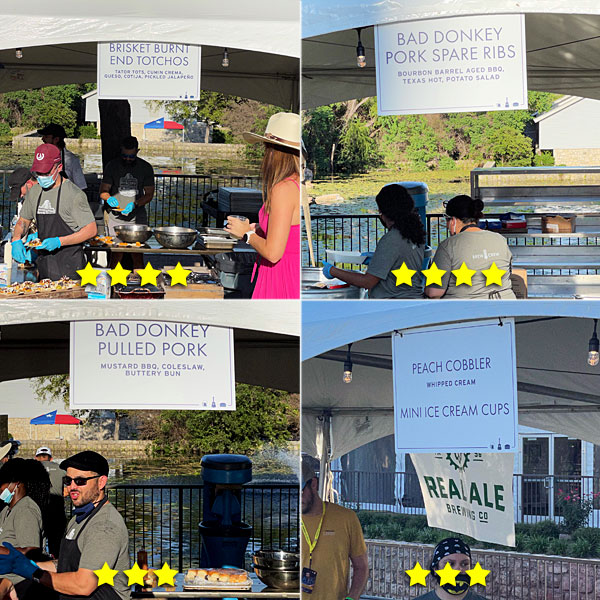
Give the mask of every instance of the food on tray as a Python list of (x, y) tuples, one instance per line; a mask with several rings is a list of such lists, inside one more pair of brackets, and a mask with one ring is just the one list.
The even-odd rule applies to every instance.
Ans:
[(150, 569), (143, 579), (145, 588), (152, 588), (157, 587), (158, 583), (158, 577), (155, 573), (154, 570)]
[(36, 282), (27, 281), (19, 283), (15, 283), (3, 288), (0, 288), (0, 294), (5, 296), (20, 295), (52, 291), (67, 290), (72, 289), (78, 286), (78, 282), (74, 281), (64, 275), (60, 280), (56, 281), (46, 279)]
[(31, 240), (25, 244), (28, 248), (35, 248), (41, 246), (42, 242), (43, 241), (38, 238)]
[(96, 236), (89, 242), (91, 246), (107, 245), (111, 245), (114, 243), (113, 238), (113, 236)]
[(206, 569), (189, 569), (185, 576), (184, 581), (185, 585), (202, 586), (208, 586), (214, 584), (246, 584), (250, 582), (248, 573), (244, 569), (221, 568), (208, 568)]

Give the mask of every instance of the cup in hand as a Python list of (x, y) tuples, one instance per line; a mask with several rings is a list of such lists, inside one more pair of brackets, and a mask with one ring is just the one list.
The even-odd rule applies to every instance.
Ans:
[[(239, 215), (229, 215), (227, 218), (227, 222), (226, 220), (225, 225), (227, 225), (229, 219), (231, 218), (240, 220), (242, 222), (248, 222), (249, 220), (247, 217)], [(233, 233), (230, 235), (234, 235)], [(238, 236), (233, 236), (236, 237)]]

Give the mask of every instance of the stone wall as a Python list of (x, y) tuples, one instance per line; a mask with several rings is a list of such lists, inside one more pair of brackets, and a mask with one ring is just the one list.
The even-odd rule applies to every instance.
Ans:
[[(193, 156), (203, 159), (228, 159), (243, 158), (245, 146), (244, 144), (210, 144), (181, 142), (181, 132), (179, 136), (171, 141), (162, 141), (144, 140), (138, 136), (140, 146), (140, 156), (146, 154), (172, 156)], [(66, 148), (77, 154), (87, 152), (101, 154), (101, 139), (65, 139)], [(23, 135), (13, 137), (12, 142), (13, 148), (22, 151), (33, 151), (41, 143), (39, 137), (28, 137)]]
[[(487, 586), (476, 585), (474, 590), (489, 600), (597, 600), (600, 596), (600, 560), (580, 559), (487, 550), (472, 550), (472, 564), (479, 562), (483, 568), (490, 571), (486, 580)], [(416, 598), (432, 588), (432, 576), (427, 576), (428, 588), (419, 585), (409, 586), (410, 579), (404, 571), (413, 568), (418, 560), (423, 568), (428, 569), (434, 545), (367, 540), (370, 578), (364, 595), (385, 598)]]
[(30, 419), (26, 418), (8, 418), (8, 430), (13, 438), (21, 441), (30, 439), (35, 440), (39, 439), (50, 440), (76, 440), (80, 438), (79, 425), (30, 425)]
[(149, 449), (153, 442), (146, 440), (122, 440), (118, 441), (96, 440), (73, 440), (40, 439), (36, 440), (21, 440), (22, 443), (19, 450), (19, 457), (26, 458), (32, 458), (35, 454), (35, 450), (41, 446), (49, 446), (54, 456), (61, 459), (85, 450), (92, 450), (100, 453), (108, 459), (126, 459), (147, 458)]
[(590, 148), (588, 149), (554, 149), (553, 152), (556, 166), (596, 166), (600, 165), (600, 148)]

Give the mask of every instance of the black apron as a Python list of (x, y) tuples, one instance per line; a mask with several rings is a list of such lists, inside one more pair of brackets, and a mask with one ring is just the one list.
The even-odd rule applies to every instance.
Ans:
[[(78, 570), (81, 557), (81, 552), (78, 547), (77, 540), (80, 535), (87, 525), (100, 509), (109, 499), (105, 497), (84, 521), (83, 525), (73, 540), (66, 539), (66, 534), (61, 543), (57, 569), (57, 573), (74, 572)], [(104, 584), (98, 588), (89, 596), (77, 596), (61, 594), (59, 596), (60, 600), (120, 600), (120, 597), (112, 586)]]
[[(85, 258), (82, 245), (71, 245), (60, 248), (53, 252), (38, 251), (37, 265), (40, 279), (50, 279), (57, 282), (62, 276), (67, 276), (73, 279), (79, 278), (76, 271), (85, 268)], [(38, 212), (43, 190), (41, 190), (37, 201), (36, 218), (39, 238), (43, 240), (52, 237), (62, 237), (75, 233), (61, 217), (59, 212), (62, 184), (58, 189), (56, 208), (56, 213), (52, 215), (40, 214)]]

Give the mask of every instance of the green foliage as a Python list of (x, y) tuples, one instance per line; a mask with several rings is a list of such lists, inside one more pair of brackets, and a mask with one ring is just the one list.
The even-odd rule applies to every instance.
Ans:
[(6, 122), (4, 121), (0, 121), (0, 136), (2, 137), (9, 136), (11, 133), (11, 129), (10, 125)]
[(219, 143), (230, 144), (235, 143), (235, 138), (233, 134), (229, 131), (221, 128), (213, 128), (212, 143)]
[(338, 142), (339, 133), (334, 111), (331, 106), (322, 106), (310, 111), (306, 111), (304, 115), (304, 120), (302, 132), (303, 140), (306, 146), (308, 152), (307, 161), (308, 166), (312, 169), (315, 177), (322, 177), (330, 173), (331, 169), (331, 155), (334, 145)]
[(589, 541), (591, 545), (597, 548), (600, 547), (600, 529), (583, 527), (575, 531), (572, 536), (574, 540), (581, 539)]
[(413, 527), (408, 527), (402, 531), (402, 540), (408, 542), (414, 542), (418, 540), (420, 532), (419, 528)]
[(529, 536), (525, 546), (526, 551), (533, 554), (541, 554), (545, 552), (548, 544), (547, 538), (541, 535), (534, 534)]
[(68, 375), (56, 375), (39, 377), (30, 379), (31, 384), (35, 395), (37, 399), (43, 402), (51, 404), (57, 402), (62, 402), (66, 410), (69, 408), (69, 401), (70, 387)]
[(546, 553), (561, 556), (567, 556), (569, 551), (569, 544), (568, 540), (554, 539), (549, 540), (546, 550)]
[(194, 452), (202, 454), (209, 453), (238, 453), (245, 454), (255, 450), (265, 444), (282, 445), (293, 438), (291, 429), (292, 423), (297, 420), (298, 411), (290, 406), (287, 393), (260, 387), (238, 384), (236, 388), (236, 411), (161, 411), (160, 418), (154, 440), (153, 450), (154, 454), (173, 455), (184, 455)]
[(81, 125), (78, 130), (79, 138), (88, 139), (95, 139), (99, 138), (97, 129), (95, 125), (91, 124)]
[(554, 157), (551, 152), (547, 151), (542, 151), (541, 154), (535, 154), (533, 162), (533, 166), (554, 166), (555, 162)]
[(523, 135), (518, 129), (506, 126), (494, 129), (490, 132), (489, 137), (490, 151), (491, 157), (498, 165), (505, 166), (530, 166), (532, 161), (532, 155), (533, 153), (531, 139)]
[(377, 151), (375, 140), (369, 137), (369, 129), (365, 124), (356, 117), (350, 121), (340, 137), (341, 150), (339, 156), (338, 167), (341, 172), (348, 173), (364, 172), (369, 168), (375, 166), (381, 161)]
[(516, 533), (515, 536), (515, 550), (519, 552), (524, 552), (526, 548), (529, 536), (523, 533)]
[(583, 558), (590, 557), (594, 556), (596, 551), (595, 547), (591, 543), (591, 542), (585, 539), (578, 539), (569, 544), (568, 548), (569, 556), (579, 558)]
[(448, 156), (445, 156), (441, 157), (438, 164), (438, 168), (442, 170), (452, 170), (456, 169), (456, 164), (454, 160)]
[[(263, 105), (257, 113), (250, 131), (263, 135), (266, 128), (269, 118), (275, 114), (282, 111), (282, 108), (272, 105)], [(264, 144), (246, 144), (245, 152), (246, 160), (253, 161), (261, 160), (264, 153)]]
[(563, 529), (568, 533), (572, 533), (580, 528), (585, 527), (593, 507), (593, 502), (595, 497), (600, 496), (600, 494), (581, 494), (577, 488), (570, 490), (559, 490), (557, 502), (557, 507), (563, 518)]
[(549, 538), (558, 538), (560, 533), (561, 529), (559, 525), (553, 521), (549, 520), (544, 520), (528, 526), (526, 526), (531, 533), (535, 535), (540, 535)]

